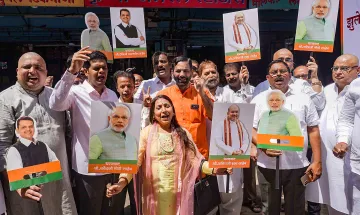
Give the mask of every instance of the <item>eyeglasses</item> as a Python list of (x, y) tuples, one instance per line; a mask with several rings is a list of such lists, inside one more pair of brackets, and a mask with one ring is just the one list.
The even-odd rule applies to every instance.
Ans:
[(351, 66), (353, 67), (345, 66), (335, 66), (331, 68), (332, 72), (337, 72), (339, 69), (343, 74), (344, 72), (351, 73), (349, 72), (355, 68), (358, 68), (358, 66)]
[(270, 76), (274, 77), (278, 76), (279, 72), (281, 76), (283, 76), (287, 74), (288, 72), (288, 70), (280, 69), (281, 70), (274, 71), (270, 71), (269, 74)]
[(278, 60), (279, 60), (290, 63), (291, 62), (293, 62), (293, 59), (291, 58), (278, 58)]

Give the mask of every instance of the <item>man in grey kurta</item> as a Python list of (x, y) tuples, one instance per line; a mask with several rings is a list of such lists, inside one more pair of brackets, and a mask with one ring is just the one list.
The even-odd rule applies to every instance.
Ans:
[[(15, 123), (18, 118), (22, 116), (30, 116), (37, 121), (38, 135), (37, 140), (48, 143), (49, 148), (54, 151), (61, 164), (63, 175), (63, 180), (52, 182), (44, 185), (41, 190), (41, 201), (44, 214), (61, 215), (65, 214), (68, 215), (77, 214), (71, 187), (66, 150), (65, 137), (65, 112), (52, 111), (49, 107), (49, 98), (53, 89), (44, 86), (47, 73), (45, 61), (41, 56), (32, 52), (24, 54), (18, 61), (17, 76), (18, 81), (12, 86), (0, 93), (0, 114), (1, 118), (0, 125), (0, 170), (3, 178), (6, 178), (6, 165), (4, 157), (10, 146), (16, 142), (15, 129)], [(4, 190), (7, 201), (7, 206), (8, 214), (13, 215), (34, 215), (39, 214), (38, 204), (35, 200), (30, 200), (27, 191), (21, 198), (16, 191), (10, 192), (7, 180), (2, 180), (5, 186)]]

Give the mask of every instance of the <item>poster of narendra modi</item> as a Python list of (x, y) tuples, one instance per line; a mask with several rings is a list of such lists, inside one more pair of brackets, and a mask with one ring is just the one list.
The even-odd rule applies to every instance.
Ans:
[(140, 131), (140, 125), (141, 118), (139, 113), (141, 112), (141, 105), (137, 104), (106, 102), (96, 101), (91, 103), (91, 117), (90, 126), (89, 153), (88, 155), (89, 163), (88, 171), (92, 173), (137, 173), (137, 156)]
[(229, 13), (223, 14), (224, 43), (225, 51), (225, 62), (227, 63), (248, 61), (261, 59), (260, 48), (259, 28), (258, 15), (258, 9), (257, 8), (253, 9), (245, 10)]

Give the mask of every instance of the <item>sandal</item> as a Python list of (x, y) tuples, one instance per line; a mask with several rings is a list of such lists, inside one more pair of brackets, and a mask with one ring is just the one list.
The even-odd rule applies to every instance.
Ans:
[(258, 213), (262, 212), (262, 206), (257, 204), (254, 202), (250, 205), (249, 209), (250, 208), (254, 213)]

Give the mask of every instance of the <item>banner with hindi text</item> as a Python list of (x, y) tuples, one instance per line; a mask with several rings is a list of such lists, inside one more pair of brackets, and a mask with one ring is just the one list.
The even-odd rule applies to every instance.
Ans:
[(0, 6), (31, 6), (36, 7), (40, 6), (49, 7), (84, 7), (84, 0), (0, 0)]
[(232, 8), (243, 9), (247, 8), (247, 0), (85, 0), (85, 7), (133, 7), (156, 8)]
[(299, 0), (250, 0), (249, 3), (249, 8), (268, 9), (298, 9), (299, 7)]
[(342, 0), (343, 4), (342, 5), (342, 18), (341, 22), (342, 28), (342, 45), (343, 53), (346, 54), (351, 54), (356, 55), (359, 59), (360, 57), (360, 50), (358, 45), (360, 36), (360, 0)]

